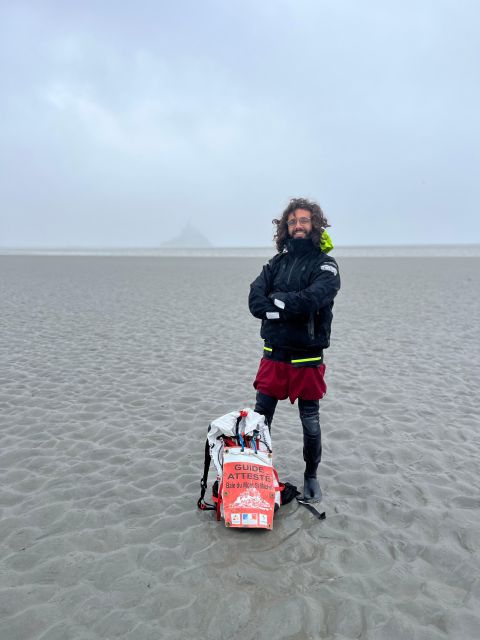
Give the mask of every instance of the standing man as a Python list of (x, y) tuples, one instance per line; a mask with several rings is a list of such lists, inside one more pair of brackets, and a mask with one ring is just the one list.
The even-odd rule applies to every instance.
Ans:
[(291, 199), (280, 219), (272, 220), (276, 227), (275, 240), (278, 253), (263, 267), (260, 274), (250, 286), (249, 307), (252, 314), (261, 320), (261, 336), (264, 340), (264, 351), (254, 384), (257, 391), (255, 411), (265, 416), (270, 428), (278, 400), (289, 398), (292, 404), (297, 400), (303, 430), (304, 482), (304, 500), (320, 503), (322, 495), (317, 476), (317, 469), (321, 459), (321, 435), (319, 415), (319, 401), (326, 391), (323, 351), (329, 346), (333, 301), (340, 288), (340, 280), (337, 262), (321, 249), (322, 236), (329, 225), (319, 205), (306, 199)]

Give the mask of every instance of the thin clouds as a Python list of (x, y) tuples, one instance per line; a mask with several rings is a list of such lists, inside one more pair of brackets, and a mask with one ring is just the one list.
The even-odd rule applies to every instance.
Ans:
[(473, 239), (464, 229), (480, 193), (470, 178), (480, 135), (478, 124), (479, 89), (473, 81), (480, 50), (473, 26), (480, 13), (474, 4), (464, 2), (460, 11), (452, 2), (395, 5), (387, 9), (384, 3), (284, 1), (260, 3), (181, 2), (176, 8), (146, 2), (137, 8), (83, 3), (63, 12), (57, 6), (25, 4), (6, 10), (6, 30), (0, 49), (3, 58), (6, 98), (0, 106), (0, 134), (4, 143), (0, 158), (0, 203), (8, 222), (0, 227), (0, 244), (23, 244), (31, 217), (44, 219), (49, 230), (37, 242), (76, 244), (76, 238), (93, 245), (112, 244), (109, 229), (115, 228), (115, 243), (154, 244), (176, 234), (187, 219), (207, 225), (207, 235), (217, 244), (267, 244), (270, 240), (270, 221), (290, 196), (305, 195), (318, 198), (332, 219), (339, 243), (442, 241), (442, 224), (429, 231), (422, 219), (451, 219), (453, 210), (461, 221), (455, 240)]
[[(57, 62), (66, 49), (66, 57), (62, 60), (64, 72), (55, 74), (63, 79), (50, 81), (42, 93), (46, 105), (57, 111), (57, 117), (76, 120), (84, 132), (97, 142), (118, 152), (147, 155), (175, 154), (181, 148), (203, 148), (206, 152), (229, 149), (241, 145), (254, 126), (254, 121), (262, 117), (265, 124), (276, 120), (273, 104), (262, 106), (261, 100), (250, 98), (244, 101), (222, 68), (208, 60), (186, 58), (172, 63), (143, 50), (135, 51), (131, 59), (115, 58), (115, 50), (96, 55), (90, 50), (88, 56), (83, 55), (78, 42), (74, 43), (70, 40), (66, 47), (55, 48)], [(109, 87), (76, 83), (68, 66), (73, 54), (75, 62), (95, 57), (97, 74), (108, 77)]]

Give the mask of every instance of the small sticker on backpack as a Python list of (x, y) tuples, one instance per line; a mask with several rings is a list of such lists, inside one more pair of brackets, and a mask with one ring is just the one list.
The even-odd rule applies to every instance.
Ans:
[(257, 513), (242, 513), (242, 524), (245, 526), (258, 526), (258, 522)]

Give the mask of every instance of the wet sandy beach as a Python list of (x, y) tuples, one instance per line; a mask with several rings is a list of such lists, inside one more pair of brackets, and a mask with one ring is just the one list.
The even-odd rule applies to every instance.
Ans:
[[(247, 312), (248, 287), (265, 260), (254, 258), (152, 258), (1, 256), (0, 261), (0, 636), (1, 640), (52, 640), (267, 639), (466, 640), (479, 638), (480, 562), (479, 394), (480, 382), (480, 258), (339, 258), (343, 286), (335, 306), (331, 347), (326, 354), (328, 394), (320, 405), (324, 453), (320, 475), (327, 519), (320, 523), (296, 503), (284, 507), (276, 517), (273, 531), (231, 531), (196, 509), (207, 425), (212, 418), (254, 403), (252, 383), (261, 353), (258, 322)], [(302, 478), (301, 431), (297, 408), (283, 402), (277, 411), (272, 432), (276, 465), (282, 479), (299, 485)]]

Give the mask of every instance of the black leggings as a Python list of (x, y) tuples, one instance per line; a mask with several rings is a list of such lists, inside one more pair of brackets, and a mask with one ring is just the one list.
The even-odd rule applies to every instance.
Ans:
[[(321, 443), (321, 432), (319, 414), (319, 400), (306, 400), (298, 399), (298, 407), (303, 430), (303, 437), (304, 443), (303, 454), (306, 465), (306, 475), (315, 473), (317, 467), (321, 459), (322, 448)], [(257, 391), (256, 398), (255, 411), (265, 416), (270, 430), (274, 414), (278, 401), (277, 399)]]

